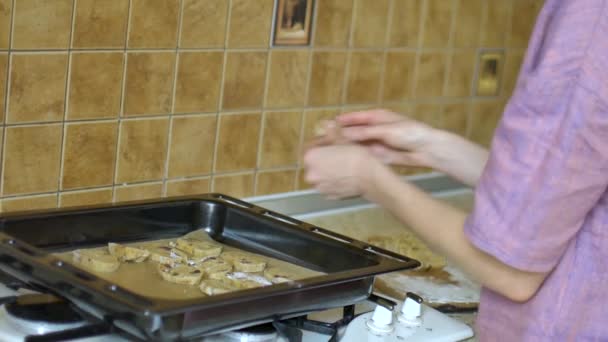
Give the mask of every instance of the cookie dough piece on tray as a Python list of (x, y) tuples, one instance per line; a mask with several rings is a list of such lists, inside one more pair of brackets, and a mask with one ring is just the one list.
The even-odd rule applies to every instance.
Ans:
[(266, 267), (266, 262), (262, 259), (258, 257), (251, 255), (239, 252), (227, 252), (222, 254), (222, 258), (232, 263), (236, 271), (243, 272), (253, 273), (258, 272), (262, 272)]
[(239, 289), (234, 286), (232, 282), (227, 279), (220, 280), (216, 279), (206, 279), (201, 282), (199, 287), (202, 292), (210, 296), (215, 295), (223, 294), (236, 291)]
[(148, 249), (150, 253), (150, 260), (163, 264), (171, 265), (175, 265), (186, 262), (189, 256), (184, 252), (174, 248), (164, 245), (159, 245), (157, 246), (153, 246)]
[(224, 274), (233, 270), (232, 264), (220, 258), (211, 258), (213, 259), (208, 259), (200, 263), (195, 266), (203, 271), (206, 275), (219, 274)]
[(124, 245), (115, 243), (109, 243), (108, 246), (109, 253), (117, 258), (120, 262), (134, 262), (138, 263), (146, 260), (150, 254), (150, 252), (144, 249)]
[(264, 277), (265, 277), (273, 283), (276, 284), (288, 282), (295, 280), (295, 275), (285, 271), (278, 267), (269, 267), (264, 270)]
[(176, 243), (176, 247), (181, 250), (196, 258), (208, 257), (212, 257), (219, 256), (222, 251), (222, 246), (217, 244), (207, 242), (191, 238), (184, 237), (177, 239)]
[(72, 252), (74, 262), (79, 264), (94, 271), (101, 272), (113, 272), (117, 270), (120, 266), (120, 261), (114, 256), (110, 254), (107, 250), (103, 249), (91, 249), (89, 250), (76, 250)]
[(199, 283), (203, 275), (202, 271), (196, 268), (190, 266), (184, 265), (179, 265), (175, 266), (164, 264), (158, 264), (158, 271), (162, 278), (166, 281), (179, 284), (190, 285), (195, 285)]

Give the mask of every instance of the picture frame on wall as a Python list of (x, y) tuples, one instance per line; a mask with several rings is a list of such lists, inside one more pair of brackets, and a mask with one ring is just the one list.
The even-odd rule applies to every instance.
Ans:
[(276, 0), (274, 24), (274, 34), (273, 45), (278, 46), (284, 45), (293, 46), (307, 46), (310, 42), (314, 0)]

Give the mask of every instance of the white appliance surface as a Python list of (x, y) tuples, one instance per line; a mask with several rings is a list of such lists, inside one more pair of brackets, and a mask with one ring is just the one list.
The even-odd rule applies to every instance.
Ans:
[[(374, 305), (367, 302), (357, 306), (357, 312), (365, 312), (353, 320), (339, 335), (340, 341), (349, 342), (376, 342), (409, 341), (413, 342), (428, 341), (448, 342), (453, 341), (459, 341), (473, 336), (472, 330), (466, 325), (422, 304), (421, 311), (422, 325), (415, 328), (409, 328), (398, 320), (401, 305), (397, 306), (391, 314), (393, 316), (390, 333), (379, 333), (369, 328), (368, 323), (372, 318)], [(24, 324), (17, 322), (1, 306), (0, 311), (0, 342), (22, 341), (26, 335), (41, 334), (75, 327), (79, 325), (56, 325)], [(228, 341), (237, 341), (241, 342), (252, 341), (264, 342), (269, 340), (252, 337), (228, 337), (224, 335), (207, 337), (203, 341), (211, 342)], [(311, 315), (311, 319), (316, 319), (330, 322), (340, 319), (342, 312), (338, 308)], [(128, 341), (121, 337), (114, 335), (104, 335), (88, 338), (76, 340), (82, 342), (95, 342), (99, 341), (116, 342)], [(306, 331), (303, 331), (303, 342), (326, 342), (330, 340), (328, 336)], [(0, 297), (4, 297), (28, 292), (15, 292), (0, 283)], [(278, 338), (270, 341), (288, 342)]]

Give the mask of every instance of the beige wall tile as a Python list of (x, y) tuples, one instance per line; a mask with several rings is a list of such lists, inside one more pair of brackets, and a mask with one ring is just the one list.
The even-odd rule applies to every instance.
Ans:
[(254, 192), (254, 173), (246, 173), (248, 174), (228, 175), (215, 176), (213, 180), (213, 192), (227, 195), (238, 198), (241, 198), (253, 196)]
[(155, 183), (151, 184), (143, 184), (115, 187), (115, 202), (121, 202), (134, 201), (156, 199), (160, 199), (162, 195), (162, 183)]
[(0, 0), (0, 49), (9, 49), (9, 39), (11, 27), (12, 0)]
[(355, 20), (353, 34), (353, 47), (380, 47), (385, 45), (389, 10), (389, 0), (356, 0), (355, 13)]
[(15, 0), (12, 49), (64, 49), (68, 47), (71, 27), (72, 11), (73, 0), (20, 0), (16, 1)]
[(420, 54), (419, 68), (418, 70), (415, 91), (415, 96), (419, 98), (422, 97), (439, 97), (443, 95), (443, 87), (446, 74), (446, 63), (447, 57), (446, 53), (440, 52), (427, 52)]
[(123, 48), (125, 44), (129, 5), (129, 0), (106, 0), (102, 1), (94, 0), (76, 0), (76, 7), (73, 37), (73, 48)]
[(290, 107), (303, 106), (305, 102), (305, 95), (310, 55), (307, 50), (275, 50), (271, 52), (269, 71), (270, 72), (266, 102), (266, 107)]
[(499, 100), (497, 101), (486, 101), (473, 103), (471, 111), (471, 124), (470, 139), (484, 146), (489, 147), (490, 145), (496, 128), (504, 110), (505, 105), (504, 101)]
[(216, 171), (223, 172), (235, 171), (247, 169), (252, 169), (256, 167), (261, 121), (261, 114), (257, 113), (253, 114), (220, 115), (220, 128), (219, 132), (216, 163), (215, 167)]
[(69, 99), (68, 113), (67, 115), (68, 119), (79, 119), (108, 118), (117, 117), (120, 111), (120, 106), (123, 72), (124, 54), (120, 53), (73, 53), (71, 65)]
[(223, 47), (225, 42), (226, 26), (229, 1), (223, 0), (184, 0), (182, 19), (182, 27), (180, 41), (180, 47), (185, 48)]
[(315, 5), (318, 7), (317, 11), (316, 25), (316, 31), (314, 41), (315, 46), (347, 47), (350, 33), (353, 10), (353, 4), (354, 0), (325, 0), (323, 1), (317, 1)]
[(30, 211), (37, 210), (52, 209), (57, 207), (57, 194), (51, 194), (49, 195), (43, 195), (9, 198), (2, 200), (2, 206), (3, 212), (11, 212)]
[(264, 129), (260, 154), (260, 167), (266, 168), (294, 165), (298, 162), (300, 129), (302, 122), (302, 112), (271, 112), (265, 114), (265, 118)]
[(167, 182), (167, 197), (178, 196), (183, 196), (205, 194), (210, 192), (210, 178), (204, 178), (200, 179), (195, 179), (181, 180), (171, 181)]
[(386, 101), (399, 101), (410, 98), (412, 94), (412, 88), (416, 57), (415, 52), (389, 52), (387, 55), (384, 77), (383, 100)]
[(342, 52), (314, 52), (312, 59), (312, 71), (310, 84), (308, 104), (312, 106), (334, 105), (341, 103), (345, 73), (346, 57), (346, 53)]
[(338, 110), (312, 110), (304, 112), (303, 140), (305, 144), (313, 139), (315, 135), (315, 128), (320, 121), (327, 120), (331, 120), (335, 118), (338, 114)]
[(6, 130), (6, 144), (4, 148), (5, 165), (3, 175), (3, 195), (12, 195), (56, 191), (58, 187), (60, 160), (62, 125), (46, 125), (44, 126), (9, 127)]
[(177, 40), (179, 8), (180, 1), (176, 0), (132, 0), (130, 13), (131, 19), (130, 24), (128, 44), (129, 48), (175, 48), (177, 45)]
[(254, 1), (248, 0), (232, 0), (231, 5), (231, 12), (230, 25), (228, 35), (228, 47), (267, 47), (269, 44), (270, 32), (274, 2), (273, 0), (258, 0)]
[(214, 146), (216, 137), (217, 120), (215, 115), (196, 115), (198, 116), (176, 117), (173, 119), (170, 149), (170, 154), (168, 174), (170, 178), (207, 174), (211, 172), (214, 152)]
[(420, 33), (420, 19), (422, 16), (422, 8), (423, 1), (417, 0), (399, 0), (393, 2), (392, 16), (389, 40), (389, 45), (393, 47), (417, 47)]
[(257, 108), (261, 107), (264, 93), (265, 76), (267, 56), (267, 52), (229, 52), (227, 56), (227, 62), (225, 74), (223, 99), (222, 109), (236, 109)]
[(503, 75), (503, 80), (504, 84), (503, 89), (503, 94), (510, 96), (515, 88), (524, 57), (524, 51), (508, 51), (506, 55), (505, 62), (505, 67)]
[(179, 56), (175, 100), (175, 113), (182, 113), (207, 112), (218, 110), (220, 90), (224, 53), (220, 52), (181, 52)]
[(471, 91), (476, 59), (477, 56), (474, 50), (461, 50), (451, 54), (451, 68), (448, 80), (446, 92), (445, 96), (458, 97), (462, 97), (471, 96)]
[(539, 0), (513, 0), (513, 13), (511, 27), (511, 31), (508, 40), (508, 47), (519, 48), (526, 48), (534, 27), (536, 20), (536, 18), (543, 5), (543, 1)]
[(60, 207), (72, 207), (85, 206), (112, 203), (113, 192), (112, 188), (105, 188), (103, 189), (90, 190), (82, 191), (78, 191), (64, 192), (60, 194)]
[(133, 182), (161, 179), (163, 176), (167, 150), (168, 128), (169, 120), (165, 118), (161, 119), (137, 120), (122, 121), (121, 126), (119, 141), (118, 169), (116, 179), (116, 183)]
[(510, 1), (486, 1), (486, 18), (482, 25), (481, 34), (481, 45), (484, 47), (502, 47), (505, 43), (511, 17), (512, 0)]
[(410, 116), (414, 119), (425, 123), (434, 127), (438, 128), (442, 126), (441, 117), (441, 105), (437, 103), (420, 103), (413, 106), (413, 109)]
[(424, 20), (424, 33), (422, 41), (423, 47), (433, 48), (442, 47), (446, 47), (448, 44), (452, 22), (453, 12), (454, 8), (453, 1), (439, 0), (427, 0), (427, 6), (428, 6)]
[(483, 4), (482, 0), (458, 0), (458, 11), (456, 15), (456, 21), (453, 42), (454, 47), (475, 47), (479, 45), (481, 23), (482, 19)]
[(288, 170), (286, 171), (262, 171), (257, 174), (257, 178), (256, 195), (264, 195), (277, 193), (295, 191), (296, 174), (296, 170)]
[(305, 169), (299, 169), (297, 173), (297, 181), (296, 190), (306, 190), (312, 188), (312, 186), (308, 183), (306, 182), (305, 177)]
[(348, 75), (347, 92), (346, 101), (348, 104), (367, 103), (378, 103), (381, 75), (383, 68), (383, 62), (384, 54), (380, 52), (353, 52), (351, 56), (350, 65)]
[(127, 66), (124, 111), (126, 115), (157, 114), (170, 113), (171, 107), (175, 58), (175, 53), (167, 52), (139, 52), (135, 53), (129, 53), (127, 59)]
[(63, 120), (67, 69), (68, 58), (66, 54), (61, 54), (12, 54), (11, 61), (10, 100), (7, 119), (7, 123), (49, 121)]
[(441, 117), (441, 128), (457, 134), (462, 136), (466, 136), (467, 132), (468, 124), (467, 120), (470, 106), (468, 102), (461, 102), (459, 103), (452, 103), (444, 105)]
[(6, 87), (8, 75), (8, 70), (9, 60), (8, 53), (0, 53), (0, 122), (4, 122), (4, 111), (6, 100)]
[(103, 122), (101, 123), (93, 123), (71, 124), (67, 125), (65, 135), (65, 147), (63, 159), (63, 166), (62, 189), (68, 189), (109, 185), (113, 183), (114, 170), (116, 157), (117, 131), (118, 126), (117, 122)]

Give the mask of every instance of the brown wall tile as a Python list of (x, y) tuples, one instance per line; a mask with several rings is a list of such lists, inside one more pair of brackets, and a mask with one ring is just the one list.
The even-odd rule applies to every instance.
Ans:
[(229, 2), (225, 0), (184, 0), (182, 19), (182, 27), (180, 41), (180, 47), (185, 48), (220, 47), (224, 47), (228, 7)]
[(420, 19), (422, 16), (422, 7), (423, 2), (419, 0), (399, 0), (393, 2), (391, 26), (389, 38), (389, 45), (393, 47), (417, 47), (419, 39), (420, 27)]
[(62, 125), (46, 125), (44, 126), (9, 127), (6, 130), (6, 144), (4, 148), (5, 163), (3, 175), (3, 195), (11, 195), (31, 193), (56, 191), (58, 187), (60, 160)]
[(513, 14), (511, 18), (512, 21), (511, 26), (511, 31), (508, 40), (508, 47), (521, 48), (526, 48), (535, 24), (537, 16), (543, 5), (543, 0), (513, 0)]
[(296, 170), (288, 170), (286, 171), (263, 171), (257, 174), (257, 178), (256, 195), (264, 195), (284, 192), (295, 191), (296, 175)]
[(6, 99), (6, 84), (7, 84), (9, 59), (8, 53), (0, 53), (0, 122), (4, 122), (4, 115)]
[(476, 47), (479, 43), (481, 22), (482, 18), (483, 4), (482, 0), (458, 0), (458, 10), (456, 16), (456, 22), (453, 40), (453, 45), (456, 47)]
[(223, 109), (236, 109), (257, 108), (261, 107), (264, 93), (265, 76), (267, 56), (267, 52), (229, 52), (227, 58), (224, 84), (223, 105)]
[(68, 59), (67, 54), (13, 54), (11, 58), (10, 104), (8, 110), (7, 123), (25, 122), (54, 121), (62, 120), (64, 113), (65, 91)]
[(179, 8), (180, 1), (176, 0), (132, 0), (131, 7), (131, 17), (128, 44), (129, 48), (175, 48), (177, 45), (177, 40)]
[(169, 113), (171, 110), (171, 105), (173, 86), (173, 80), (175, 60), (175, 53), (165, 52), (142, 52), (140, 53), (129, 53), (127, 59), (127, 66), (124, 111), (126, 115), (159, 114)]
[(506, 55), (505, 62), (505, 67), (503, 75), (503, 94), (507, 95), (507, 96), (511, 94), (515, 88), (524, 57), (524, 51), (508, 51)]
[(156, 183), (152, 184), (143, 184), (115, 187), (115, 201), (120, 202), (135, 201), (153, 199), (158, 199), (162, 197), (162, 183)]
[(19, 0), (15, 1), (12, 48), (17, 49), (54, 49), (67, 48), (69, 45), (69, 41), (71, 26), (73, 0)]
[(298, 162), (300, 129), (302, 122), (302, 112), (272, 112), (270, 113), (265, 113), (265, 118), (264, 129), (260, 154), (260, 167), (266, 168), (294, 165)]
[(322, 1), (317, 1), (315, 5), (319, 8), (317, 10), (316, 27), (316, 31), (314, 41), (315, 46), (346, 47), (348, 44), (353, 11), (353, 4), (354, 0), (326, 0)]
[(453, 1), (439, 0), (428, 0), (427, 3), (428, 8), (424, 20), (424, 33), (422, 41), (423, 47), (446, 47), (448, 44), (452, 22), (453, 12)]
[(102, 123), (93, 123), (71, 124), (67, 125), (65, 135), (65, 149), (63, 159), (63, 171), (62, 188), (65, 189), (111, 185), (113, 181), (115, 163), (117, 138), (117, 122), (104, 122)]
[(21, 197), (4, 199), (2, 202), (2, 206), (3, 212), (15, 212), (36, 210), (51, 209), (57, 207), (57, 194), (51, 194), (49, 195), (42, 195)]
[(346, 103), (350, 104), (363, 103), (374, 103), (378, 101), (380, 85), (381, 75), (383, 68), (383, 61), (384, 55), (380, 52), (353, 52), (351, 56), (350, 64), (348, 76)]
[(312, 60), (312, 71), (310, 84), (308, 104), (314, 106), (332, 105), (341, 103), (345, 73), (346, 57), (346, 53), (342, 52), (314, 52)]
[(117, 117), (120, 111), (120, 105), (122, 85), (124, 56), (123, 53), (72, 53), (70, 80), (69, 102), (67, 118), (70, 119), (84, 119)]
[(312, 186), (306, 182), (305, 177), (305, 170), (303, 169), (299, 169), (297, 173), (297, 179), (296, 190), (306, 190), (311, 188)]
[(64, 192), (60, 194), (60, 207), (73, 207), (112, 203), (113, 192), (112, 188), (105, 188), (101, 189), (82, 191), (78, 191)]
[(215, 176), (213, 180), (213, 192), (220, 193), (238, 198), (242, 198), (246, 197), (253, 196), (254, 192), (254, 173), (246, 173), (248, 174), (229, 175)]
[(416, 57), (415, 52), (389, 52), (387, 55), (386, 64), (384, 74), (384, 80), (383, 97), (384, 101), (398, 101), (410, 98), (412, 94), (412, 88)]
[(116, 181), (118, 183), (143, 181), (161, 179), (163, 176), (167, 150), (168, 129), (169, 119), (136, 120), (122, 121), (121, 125), (118, 161), (118, 167)]
[(219, 132), (216, 163), (215, 167), (216, 171), (222, 172), (235, 171), (247, 169), (252, 169), (256, 167), (261, 121), (261, 114), (220, 115), (220, 128)]
[(465, 137), (467, 133), (468, 124), (467, 120), (469, 111), (469, 102), (462, 102), (460, 103), (456, 103), (446, 104), (443, 109), (441, 117), (441, 128), (460, 135)]
[(191, 179), (185, 180), (171, 181), (167, 182), (167, 197), (178, 196), (197, 195), (201, 194), (210, 193), (210, 178), (203, 178), (201, 179)]
[(355, 19), (353, 35), (353, 47), (380, 47), (385, 45), (389, 10), (389, 0), (356, 0), (355, 13)]
[(172, 178), (177, 177), (192, 176), (210, 173), (212, 168), (215, 141), (216, 137), (217, 120), (215, 115), (179, 117), (173, 118), (170, 148), (168, 176)]
[(106, 0), (102, 1), (94, 0), (76, 0), (76, 7), (73, 37), (73, 48), (123, 48), (125, 44), (129, 5), (129, 0)]
[(413, 106), (413, 109), (410, 116), (414, 119), (425, 123), (434, 127), (439, 128), (442, 126), (441, 115), (441, 105), (436, 103), (420, 103)]
[(418, 70), (415, 91), (415, 97), (437, 97), (442, 96), (443, 92), (444, 81), (446, 76), (446, 63), (447, 55), (442, 52), (429, 52), (420, 54), (419, 68)]
[(11, 27), (12, 0), (0, 0), (0, 49), (9, 49), (9, 39)]
[(492, 140), (495, 128), (496, 128), (504, 110), (505, 102), (500, 100), (498, 101), (488, 101), (473, 103), (471, 111), (471, 126), (470, 139), (484, 146), (489, 147)]
[(481, 45), (484, 47), (502, 47), (505, 43), (511, 16), (512, 1), (486, 1), (486, 17), (481, 30)]
[(474, 50), (463, 50), (451, 54), (451, 68), (447, 83), (446, 96), (457, 97), (471, 96), (472, 82), (474, 73), (476, 58), (476, 54)]
[(179, 56), (175, 100), (175, 113), (187, 113), (216, 111), (218, 108), (224, 53), (220, 52), (181, 52)]
[(230, 47), (267, 47), (269, 44), (270, 32), (274, 2), (273, 0), (258, 0), (254, 1), (248, 0), (232, 0), (231, 5), (231, 14), (227, 45)]
[(308, 51), (304, 50), (276, 50), (271, 52), (269, 71), (270, 72), (266, 102), (266, 107), (288, 107), (303, 106), (305, 102), (305, 95), (310, 55)]

